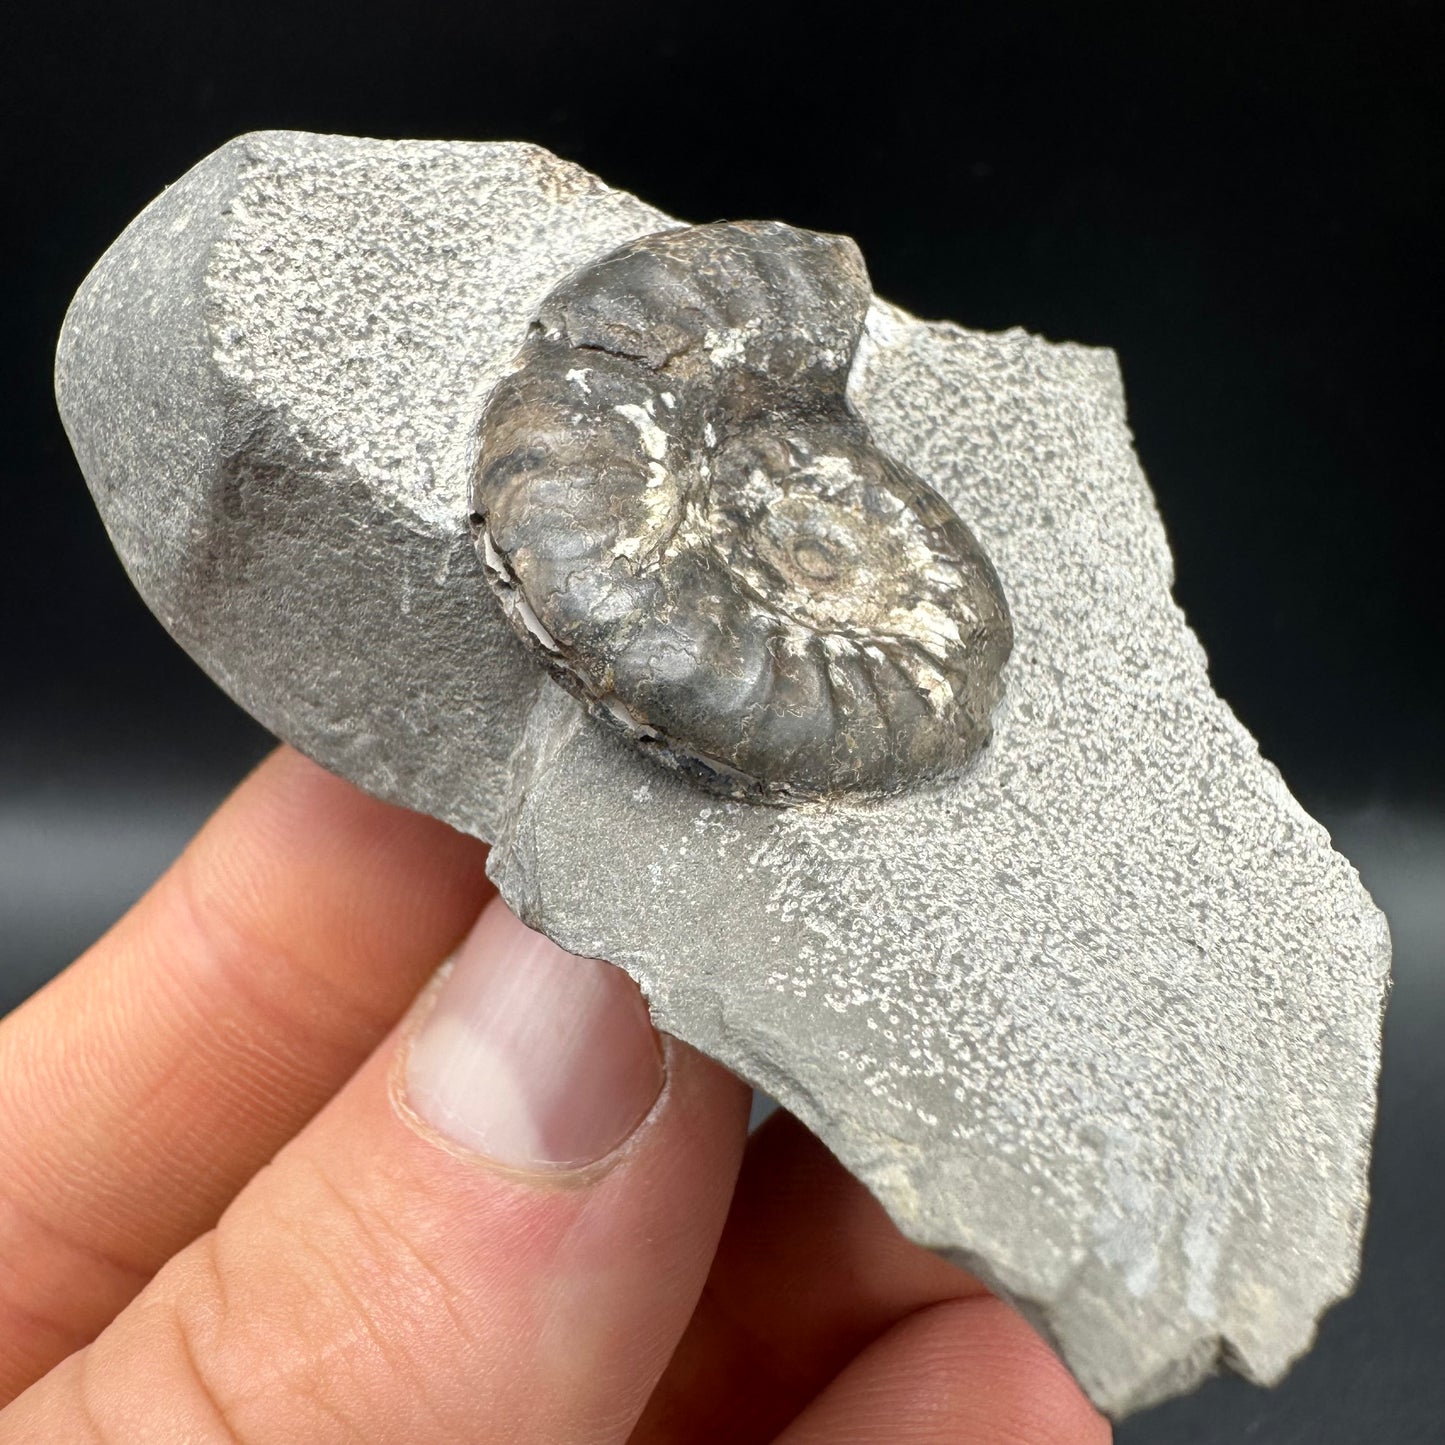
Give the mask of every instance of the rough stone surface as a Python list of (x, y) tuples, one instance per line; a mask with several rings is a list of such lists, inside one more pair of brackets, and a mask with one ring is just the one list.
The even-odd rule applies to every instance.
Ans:
[(723, 1060), (799, 1115), (879, 1197), (906, 1233), (977, 1271), (1037, 1322), (1099, 1405), (1117, 1415), (1191, 1386), (1220, 1363), (1269, 1383), (1310, 1343), (1319, 1312), (1353, 1287), (1363, 1216), (1388, 936), (1382, 915), (1207, 681), (1205, 657), (1170, 596), (1172, 561), (1131, 444), (1111, 353), (920, 322), (875, 301), (848, 394), (880, 443), (967, 516), (1001, 576), (1017, 634), (991, 744), (964, 778), (882, 799), (770, 808), (714, 798), (647, 762), (537, 668), (484, 585), (466, 524), (476, 418), (547, 290), (576, 266), (668, 221), (532, 146), (369, 142), (268, 133), (228, 144), (154, 202), (96, 266), (67, 317), (57, 369), (62, 412), (81, 463), (130, 575), (169, 629), (239, 701), (285, 738), (365, 787), (493, 839), (492, 870), (512, 906), (570, 950), (613, 959), (642, 981), (658, 1023)]

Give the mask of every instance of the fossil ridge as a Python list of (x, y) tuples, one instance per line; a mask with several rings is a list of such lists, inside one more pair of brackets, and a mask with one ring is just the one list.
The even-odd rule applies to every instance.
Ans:
[(106, 252), (66, 318), (56, 372), (61, 410), (77, 455), (128, 572), (167, 628), (238, 701), (284, 738), (376, 794), (438, 815), (493, 842), (491, 869), (512, 907), (571, 951), (612, 959), (642, 982), (658, 1024), (713, 1054), (796, 1112), (871, 1189), (909, 1236), (967, 1265), (1029, 1314), (1100, 1406), (1117, 1415), (1190, 1387), (1219, 1365), (1270, 1383), (1309, 1345), (1320, 1311), (1353, 1288), (1363, 1222), (1389, 933), (1356, 876), (1209, 685), (1203, 653), (1170, 596), (1172, 560), (1131, 445), (1117, 367), (1109, 352), (920, 322), (881, 302), (871, 304), (847, 396), (885, 450), (934, 486), (968, 520), (1001, 576), (1017, 635), (991, 742), (965, 776), (883, 797), (769, 808), (713, 797), (648, 762), (545, 674), (485, 588), (466, 519), (479, 416), (547, 292), (584, 262), (670, 223), (649, 207), (530, 145), (388, 142), (268, 132), (232, 141), (165, 191)]
[(885, 793), (961, 769), (985, 743), (1012, 634), (996, 573), (961, 519), (929, 485), (878, 448), (846, 400), (846, 385), (872, 296), (854, 243), (766, 221), (670, 228), (628, 244), (569, 275), (544, 301), (513, 371), (489, 395), (480, 429), (473, 519), (485, 568), (517, 632), (598, 719), (633, 739), (644, 752), (721, 795), (789, 802), (855, 793)]

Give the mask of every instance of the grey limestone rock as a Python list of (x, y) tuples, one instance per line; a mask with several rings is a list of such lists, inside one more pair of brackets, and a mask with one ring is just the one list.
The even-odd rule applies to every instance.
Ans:
[(433, 813), (492, 842), (491, 869), (513, 908), (570, 950), (613, 960), (641, 981), (658, 1024), (716, 1056), (794, 1111), (880, 1199), (905, 1233), (977, 1272), (1038, 1324), (1100, 1407), (1118, 1415), (1192, 1386), (1221, 1364), (1268, 1384), (1308, 1347), (1321, 1311), (1353, 1287), (1363, 1225), (1389, 932), (1356, 876), (1209, 685), (1204, 655), (1173, 601), (1165, 535), (1131, 446), (1117, 366), (1109, 352), (921, 322), (876, 299), (869, 309), (847, 396), (880, 445), (966, 517), (999, 572), (1016, 633), (991, 742), (965, 774), (881, 798), (841, 797), (780, 809), (713, 796), (651, 763), (553, 681), (514, 633), (484, 581), (467, 523), (479, 419), (546, 293), (579, 266), (670, 221), (531, 145), (382, 142), (270, 132), (233, 141), (185, 175), (136, 220), (86, 279), (65, 322), (57, 368), (60, 406), (77, 455), (128, 572), (165, 625), (233, 697), (284, 738), (375, 794)]

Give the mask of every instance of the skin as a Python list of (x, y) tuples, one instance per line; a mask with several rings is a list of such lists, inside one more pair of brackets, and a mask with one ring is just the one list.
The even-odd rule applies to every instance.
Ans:
[(410, 1114), (395, 1087), (412, 1001), (488, 900), (483, 846), (434, 821), (372, 800), (283, 747), (246, 780), (145, 898), (72, 967), (0, 1024), (0, 1442), (31, 1442), (515, 1442), (991, 1442), (1101, 1445), (1110, 1432), (1039, 1338), (975, 1281), (904, 1241), (868, 1196), (796, 1122), (778, 1115), (748, 1140), (746, 1089), (680, 1041), (662, 1039), (667, 1087), (631, 1137), (595, 1166), (528, 1175), (445, 1143)]

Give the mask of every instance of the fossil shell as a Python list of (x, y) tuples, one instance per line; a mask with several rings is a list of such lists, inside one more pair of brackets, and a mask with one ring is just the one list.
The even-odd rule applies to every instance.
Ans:
[(1013, 633), (997, 576), (974, 537), (936, 491), (877, 447), (844, 392), (871, 295), (863, 260), (852, 241), (763, 221), (678, 228), (638, 239), (574, 272), (544, 299), (514, 370), (490, 394), (481, 423), (472, 517), (487, 576), (517, 630), (591, 710), (668, 765), (723, 793), (784, 803), (853, 791), (882, 794), (961, 767), (984, 745)]

